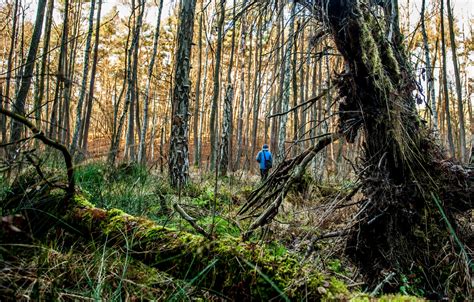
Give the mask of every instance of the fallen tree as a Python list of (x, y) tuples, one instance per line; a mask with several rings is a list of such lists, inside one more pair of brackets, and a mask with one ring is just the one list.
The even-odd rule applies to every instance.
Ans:
[[(374, 287), (383, 283), (384, 291), (397, 291), (399, 283), (387, 280), (387, 276), (412, 276), (423, 293), (432, 297), (464, 296), (472, 290), (471, 275), (473, 269), (472, 254), (464, 244), (462, 225), (456, 223), (456, 217), (469, 212), (473, 209), (472, 197), (474, 193), (472, 171), (467, 170), (453, 160), (448, 159), (416, 112), (414, 92), (418, 87), (398, 29), (398, 8), (389, 1), (343, 1), (337, 0), (319, 1), (315, 0), (302, 2), (313, 14), (314, 19), (325, 20), (337, 48), (345, 60), (345, 70), (335, 79), (339, 96), (339, 132), (351, 144), (359, 133), (363, 136), (364, 161), (358, 172), (365, 200), (361, 205), (347, 242), (346, 253), (359, 267), (368, 285)], [(249, 231), (270, 221), (287, 192), (285, 181), (296, 182), (302, 176), (303, 160), (290, 160), (282, 163), (266, 183), (255, 191), (240, 212), (241, 215), (250, 213), (257, 216)], [(312, 150), (319, 150), (320, 141)]]
[(80, 234), (94, 241), (100, 241), (146, 264), (169, 274), (174, 278), (187, 281), (191, 285), (206, 289), (214, 293), (219, 293), (232, 300), (268, 300), (272, 299), (283, 300), (319, 300), (323, 298), (341, 298), (348, 293), (343, 283), (332, 277), (328, 278), (319, 273), (309, 264), (300, 264), (298, 260), (289, 254), (281, 255), (274, 254), (261, 244), (245, 242), (237, 238), (227, 237), (211, 240), (200, 236), (163, 227), (147, 219), (129, 215), (117, 209), (107, 210), (96, 208), (81, 196), (76, 195), (70, 203), (69, 209), (59, 222), (60, 227)]

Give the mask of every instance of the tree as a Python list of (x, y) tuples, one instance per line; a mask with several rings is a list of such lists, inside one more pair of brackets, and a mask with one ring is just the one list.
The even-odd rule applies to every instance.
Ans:
[(153, 73), (153, 71), (158, 50), (158, 43), (160, 32), (161, 13), (163, 6), (163, 0), (160, 0), (159, 5), (154, 37), (153, 44), (153, 50), (148, 67), (147, 79), (144, 98), (143, 105), (143, 125), (141, 131), (139, 144), (138, 157), (138, 162), (144, 163), (146, 156), (146, 138), (148, 122), (149, 97)]
[[(293, 3), (290, 15), (290, 24), (288, 41), (286, 46), (285, 51), (284, 57), (282, 61), (282, 90), (282, 112), (287, 112), (289, 108), (290, 92), (291, 68), (291, 63), (290, 61), (293, 48), (294, 38), (294, 30), (296, 7), (296, 2)], [(278, 162), (282, 162), (286, 155), (285, 145), (287, 124), (288, 117), (286, 114), (281, 117), (280, 123), (278, 145), (278, 157), (277, 155)]]
[(36, 125), (41, 129), (41, 117), (42, 107), (45, 90), (45, 79), (48, 67), (47, 64), (49, 56), (48, 54), (51, 35), (52, 21), (53, 12), (54, 8), (54, 0), (49, 0), (47, 6), (46, 20), (45, 27), (45, 31), (43, 43), (42, 55), (40, 73), (39, 78), (38, 93), (35, 99), (35, 108), (34, 106)]
[(463, 105), (462, 93), (462, 89), (460, 76), (460, 72), (458, 62), (456, 45), (454, 29), (454, 19), (452, 14), (451, 1), (447, 0), (448, 19), (450, 40), (452, 61), (453, 61), (455, 79), (457, 100), (458, 109), (459, 127), (460, 158), (461, 162), (467, 162), (466, 140), (465, 127), (465, 121)]
[[(196, 84), (195, 91), (195, 95), (194, 116), (193, 123), (194, 145), (194, 166), (199, 167), (200, 165), (200, 144), (199, 125), (200, 107), (199, 109), (200, 103), (200, 94), (202, 67), (202, 50), (203, 44), (202, 46), (203, 18), (203, 14), (201, 11), (199, 19), (199, 25), (198, 48), (198, 67)], [(202, 101), (204, 104), (204, 99)], [(201, 115), (203, 114), (201, 111)]]
[(96, 75), (98, 60), (100, 29), (101, 22), (100, 21), (101, 16), (102, 0), (99, 0), (98, 3), (97, 13), (96, 18), (95, 37), (92, 62), (91, 77), (89, 85), (89, 90), (85, 112), (83, 127), (83, 129), (81, 132), (80, 142), (81, 148), (85, 154), (86, 152), (87, 154), (90, 122), (94, 100), (95, 83)]
[(217, 125), (218, 108), (220, 83), (220, 69), (221, 61), (222, 45), (223, 41), (222, 36), (223, 26), (225, 18), (225, 0), (220, 0), (219, 11), (219, 18), (217, 26), (217, 40), (214, 69), (213, 82), (213, 93), (211, 109), (210, 117), (209, 121), (210, 133), (210, 145), (211, 149), (210, 160), (210, 168), (212, 171), (216, 167), (217, 151), (218, 148)]
[(56, 83), (50, 117), (50, 126), (48, 132), (48, 136), (55, 139), (58, 135), (58, 115), (60, 99), (60, 92), (65, 81), (67, 53), (69, 21), (69, 0), (65, 0), (64, 5), (63, 20), (63, 24), (62, 28), (60, 50), (57, 67)]
[[(259, 216), (250, 226), (249, 233), (268, 222), (275, 216), (284, 197), (293, 184), (301, 179), (306, 166), (322, 148), (342, 136), (350, 143), (354, 143), (360, 129), (364, 137), (364, 164), (359, 174), (363, 196), (357, 220), (349, 233), (346, 250), (348, 255), (359, 267), (368, 284), (374, 287), (387, 277), (383, 272), (392, 271), (402, 274), (416, 273), (419, 278), (425, 279), (427, 285), (425, 291), (443, 292), (452, 284), (462, 284), (465, 292), (471, 284), (463, 283), (463, 275), (453, 283), (452, 277), (442, 272), (454, 265), (462, 266), (459, 270), (469, 272), (466, 253), (462, 245), (454, 246), (464, 260), (459, 262), (449, 257), (450, 251), (440, 251), (441, 247), (451, 243), (453, 238), (462, 243), (461, 233), (453, 233), (461, 225), (456, 225), (453, 214), (469, 212), (474, 206), (470, 197), (474, 194), (474, 188), (467, 172), (446, 157), (417, 115), (413, 93), (417, 86), (413, 71), (408, 60), (397, 25), (393, 24), (397, 8), (384, 1), (385, 17), (383, 21), (373, 13), (374, 7), (358, 1), (326, 1), (323, 12), (319, 11), (320, 1), (303, 4), (315, 10), (314, 18), (327, 20), (332, 37), (339, 52), (345, 60), (345, 71), (335, 78), (339, 96), (339, 132), (322, 138), (319, 142), (296, 157), (287, 160), (280, 164), (266, 182), (252, 193), (239, 214), (248, 213)], [(399, 290), (390, 286), (385, 283), (385, 290)], [(446, 259), (446, 263), (440, 263), (440, 259)], [(433, 255), (433, 249), (440, 252)], [(413, 268), (413, 262), (419, 265)]]
[(444, 104), (445, 116), (447, 127), (448, 148), (451, 156), (455, 157), (455, 151), (452, 128), (451, 117), (449, 102), (449, 94), (447, 76), (446, 48), (445, 34), (444, 19), (444, 0), (441, 0), (440, 13), (441, 35), (442, 69), (442, 79), (444, 99)]
[(83, 114), (84, 100), (86, 96), (86, 92), (88, 79), (89, 67), (89, 58), (91, 51), (91, 43), (93, 31), (93, 23), (95, 7), (96, 0), (91, 0), (90, 5), (89, 22), (85, 47), (84, 52), (84, 61), (81, 88), (76, 110), (76, 122), (73, 136), (71, 146), (70, 145), (71, 152), (74, 156), (79, 140), (80, 134), (82, 127), (82, 118)]
[[(129, 50), (129, 62), (131, 63), (131, 67), (128, 71), (127, 76), (127, 92), (126, 96), (129, 110), (128, 127), (125, 148), (125, 158), (134, 161), (136, 160), (135, 147), (135, 124), (138, 124), (139, 119), (135, 118), (138, 111), (139, 94), (138, 79), (138, 55), (140, 39), (140, 34), (143, 23), (143, 19), (145, 8), (145, 0), (138, 0), (138, 16), (135, 23), (131, 47)], [(132, 6), (134, 5), (134, 1), (132, 1)]]
[[(37, 11), (34, 28), (29, 48), (27, 59), (22, 72), (21, 79), (21, 85), (16, 96), (13, 109), (14, 113), (22, 116), (25, 115), (25, 107), (26, 101), (33, 76), (33, 72), (35, 65), (36, 56), (41, 37), (46, 5), (46, 0), (39, 0), (37, 8)], [(15, 119), (12, 123), (10, 142), (16, 142), (21, 138), (22, 124)]]
[[(10, 85), (12, 77), (12, 71), (14, 63), (13, 55), (14, 55), (16, 47), (16, 43), (18, 15), (19, 0), (15, 0), (15, 2), (12, 14), (12, 30), (9, 49), (7, 60), (6, 82), (4, 102), (3, 108), (8, 109), (9, 107), (8, 105), (10, 101)], [(1, 127), (2, 137), (2, 141), (3, 143), (7, 142), (7, 128), (6, 117), (2, 117), (2, 123)]]
[[(219, 172), (223, 177), (227, 174), (229, 163), (232, 158), (232, 140), (233, 128), (232, 119), (233, 121), (232, 113), (234, 94), (234, 88), (232, 82), (232, 69), (234, 62), (235, 34), (235, 21), (234, 22), (232, 31), (231, 46), (231, 50), (227, 75), (227, 84), (224, 101), (221, 142), (219, 156), (220, 156), (219, 163)], [(235, 20), (235, 4), (235, 0), (234, 0), (233, 11), (233, 19)]]
[(240, 57), (240, 62), (239, 66), (240, 70), (240, 89), (239, 106), (237, 118), (237, 127), (236, 131), (237, 136), (236, 140), (237, 148), (235, 163), (234, 168), (239, 170), (240, 165), (243, 147), (242, 148), (243, 140), (243, 122), (245, 98), (245, 62), (246, 42), (247, 18), (244, 14), (241, 18), (240, 41), (239, 51)]
[(438, 126), (438, 115), (437, 111), (436, 102), (434, 82), (434, 76), (432, 68), (428, 43), (428, 38), (426, 30), (425, 19), (425, 14), (426, 0), (422, 0), (421, 17), (421, 26), (423, 38), (423, 45), (425, 57), (426, 72), (428, 96), (428, 100), (431, 100), (431, 102), (428, 101), (431, 107), (431, 113), (433, 121), (433, 128), (436, 133), (439, 131)]
[(174, 88), (172, 98), (172, 112), (169, 159), (168, 163), (169, 169), (170, 182), (172, 186), (179, 188), (187, 184), (189, 177), (188, 125), (190, 81), (189, 77), (191, 53), (191, 47), (193, 38), (194, 18), (196, 0), (182, 0), (180, 6), (180, 13), (178, 31), (177, 37), (178, 41), (176, 56), (174, 83)]

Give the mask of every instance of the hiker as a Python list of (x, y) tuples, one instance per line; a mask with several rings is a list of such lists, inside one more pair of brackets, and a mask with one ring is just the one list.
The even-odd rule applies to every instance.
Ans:
[(271, 168), (272, 168), (273, 160), (271, 152), (268, 149), (268, 145), (264, 144), (261, 151), (257, 154), (256, 160), (259, 164), (260, 168), (261, 178), (262, 181), (265, 181), (268, 175), (270, 167)]

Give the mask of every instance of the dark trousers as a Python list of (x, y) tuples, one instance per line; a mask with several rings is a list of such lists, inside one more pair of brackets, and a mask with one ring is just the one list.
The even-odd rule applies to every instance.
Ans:
[(261, 180), (264, 181), (265, 181), (268, 175), (269, 171), (269, 169), (260, 169), (261, 176)]

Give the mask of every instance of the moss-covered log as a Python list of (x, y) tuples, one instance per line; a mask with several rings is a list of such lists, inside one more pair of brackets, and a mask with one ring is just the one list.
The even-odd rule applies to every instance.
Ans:
[(96, 208), (82, 197), (76, 196), (72, 206), (64, 220), (69, 224), (96, 240), (100, 240), (114, 247), (151, 266), (159, 269), (178, 279), (186, 280), (194, 286), (208, 289), (233, 300), (285, 300), (289, 299), (314, 301), (323, 298), (343, 297), (347, 292), (342, 282), (332, 278), (327, 278), (314, 270), (310, 264), (304, 265), (288, 253), (284, 255), (274, 254), (263, 245), (245, 242), (233, 237), (226, 237), (211, 241), (199, 236), (163, 227), (147, 219), (131, 216), (117, 209), (107, 210)]

